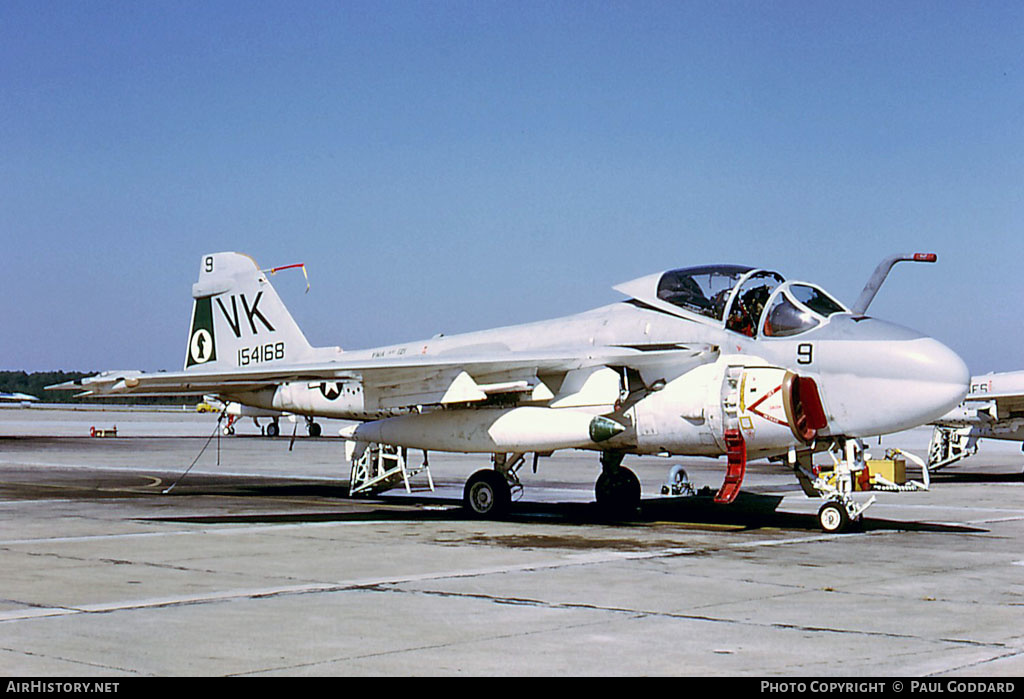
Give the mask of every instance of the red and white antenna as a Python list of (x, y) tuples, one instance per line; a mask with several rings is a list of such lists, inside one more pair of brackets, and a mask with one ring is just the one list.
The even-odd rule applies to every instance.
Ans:
[(273, 275), (280, 271), (291, 269), (300, 268), (302, 271), (306, 281), (306, 293), (308, 293), (310, 286), (308, 275), (304, 263), (300, 263), (282, 266), (260, 271), (268, 272)]

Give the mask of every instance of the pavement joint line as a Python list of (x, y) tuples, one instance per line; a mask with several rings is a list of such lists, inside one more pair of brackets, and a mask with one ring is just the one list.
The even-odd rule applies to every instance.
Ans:
[[(258, 599), (286, 595), (339, 592), (348, 590), (380, 588), (384, 586), (443, 579), (463, 578), (606, 563), (625, 560), (637, 560), (675, 557), (699, 553), (699, 549), (685, 548), (669, 548), (646, 552), (607, 552), (580, 554), (557, 560), (485, 568), (394, 576), (385, 578), (359, 579), (329, 583), (311, 583), (265, 588), (233, 590), (203, 594), (70, 606), (62, 608), (44, 607), (0, 612), (0, 623), (14, 621), (89, 613), (104, 613), (226, 601), (241, 599)], [(815, 536), (747, 542), (734, 542), (728, 546), (732, 548), (758, 547), (821, 542), (851, 535), (828, 534)], [(332, 526), (340, 523), (304, 523), (293, 525), (267, 525), (249, 526), (244, 530), (263, 531), (282, 527)], [(131, 534), (90, 537), (85, 538), (119, 538), (127, 536), (155, 536), (196, 533), (194, 530), (173, 532), (143, 532)], [(241, 533), (238, 529), (203, 530), (210, 533)], [(63, 541), (80, 541), (83, 537), (67, 537)], [(25, 542), (58, 541), (54, 539), (36, 540)], [(341, 524), (369, 524), (361, 522)]]
[[(458, 597), (484, 600), (502, 604), (542, 607), (552, 609), (574, 609), (609, 612), (628, 615), (637, 618), (656, 617), (691, 621), (793, 630), (802, 632), (859, 635), (873, 637), (926, 640), (932, 642), (962, 646), (1005, 649), (1008, 645), (1004, 642), (982, 641), (965, 638), (941, 637), (930, 639), (918, 635), (879, 630), (829, 627), (803, 624), (751, 620), (682, 612), (652, 610), (637, 608), (570, 602), (553, 602), (532, 598), (504, 597), (479, 593), (430, 590), (416, 590), (412, 593), (445, 597)], [(408, 593), (391, 586), (382, 586), (372, 589), (387, 593)], [(1022, 653), (1017, 648), (1012, 654)], [(785, 593), (789, 596), (795, 593)]]
[[(525, 631), (515, 631), (491, 635), (485, 639), (459, 640), (416, 646), (412, 646), (320, 659), (312, 661), (279, 666), (266, 667), (229, 674), (228, 676), (256, 676), (265, 674), (292, 671), (302, 668), (309, 668), (369, 659), (403, 655), (425, 651), (455, 648), (466, 645), (478, 644), (483, 641), (492, 642), (506, 640), (527, 638), (548, 632), (545, 630), (529, 630)], [(573, 631), (602, 625), (599, 620), (568, 625), (562, 628), (563, 631)]]
[(742, 542), (733, 542), (726, 545), (730, 548), (748, 548), (778, 546), (792, 544), (814, 543), (839, 539), (849, 539), (855, 537), (865, 536), (863, 533), (849, 533), (847, 534), (823, 534), (811, 536), (782, 539), (774, 539), (758, 541)]
[(670, 548), (651, 552), (611, 552), (579, 554), (562, 559), (484, 568), (391, 576), (384, 578), (357, 579), (330, 583), (311, 583), (264, 588), (227, 590), (219, 592), (116, 602), (102, 602), (83, 605), (69, 605), (63, 608), (43, 607), (16, 610), (0, 611), (0, 623), (26, 620), (44, 617), (67, 616), (86, 613), (105, 613), (175, 606), (315, 593), (329, 593), (435, 580), (465, 578), (608, 563), (618, 561), (675, 557), (698, 553), (698, 549)]
[(71, 664), (108, 671), (114, 671), (123, 672), (132, 675), (136, 675), (140, 673), (130, 669), (104, 664), (91, 662), (62, 656), (52, 655), (20, 649), (5, 647), (0, 647), (0, 651), (2, 651), (27, 657), (58, 661)]
[(873, 509), (914, 509), (937, 510), (960, 510), (972, 512), (998, 512), (1019, 513), (1023, 512), (1018, 508), (994, 507), (966, 506), (967, 505), (944, 504), (940, 505), (922, 504), (918, 504), (895, 502), (877, 502), (870, 507)]
[(969, 669), (976, 668), (992, 663), (1013, 658), (1024, 656), (1024, 651), (1017, 650), (1012, 651), (958, 666), (945, 668), (940, 671), (927, 676), (947, 675), (950, 673), (962, 672)]
[(69, 498), (50, 498), (48, 499), (26, 499), (22, 500), (0, 501), (0, 507), (17, 507), (46, 505), (57, 504), (67, 504), (73, 501)]
[(1016, 517), (994, 518), (990, 518), (966, 521), (966, 524), (986, 524), (1001, 523), (1019, 521), (1024, 521), (1024, 516), (1014, 516)]
[[(151, 472), (161, 473), (167, 476), (178, 476), (178, 471), (170, 467), (159, 469), (148, 469), (118, 466), (106, 466), (98, 467), (94, 465), (65, 463), (31, 462), (19, 460), (0, 459), (0, 465), (33, 467), (74, 470), (113, 472), (140, 475), (147, 475)], [(291, 473), (235, 472), (220, 470), (194, 470), (189, 475), (244, 477), (268, 479), (281, 479), (309, 481), (335, 481), (347, 483), (349, 479), (344, 477), (327, 475), (319, 476), (308, 476)]]
[[(390, 525), (394, 526), (405, 524), (400, 521), (376, 520), (362, 520), (347, 522), (320, 522), (274, 523), (238, 525), (228, 524), (198, 529), (184, 529), (169, 531), (154, 531), (57, 537), (31, 538), (0, 540), (0, 546), (55, 543), (77, 543), (90, 541), (189, 535), (230, 535), (279, 531), (312, 527), (316, 528)], [(743, 541), (726, 544), (731, 548), (759, 547), (809, 543), (861, 536), (865, 534), (851, 533), (853, 534), (824, 534), (802, 537), (773, 539), (758, 541)]]
[(347, 522), (312, 522), (290, 523), (240, 524), (225, 524), (214, 527), (165, 531), (131, 532), (118, 534), (104, 534), (63, 537), (16, 539), (12, 540), (0, 540), (0, 547), (33, 544), (66, 543), (76, 543), (106, 540), (191, 535), (230, 535), (254, 533), (262, 533), (310, 527), (321, 528), (336, 526), (346, 527), (361, 526), (399, 525), (405, 523), (400, 521), (376, 520), (363, 520)]

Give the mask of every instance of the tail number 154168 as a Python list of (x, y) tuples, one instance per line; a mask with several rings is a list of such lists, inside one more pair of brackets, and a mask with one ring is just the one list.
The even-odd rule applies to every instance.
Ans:
[(237, 354), (237, 360), (238, 366), (246, 366), (252, 364), (284, 359), (285, 355), (285, 342), (278, 342), (273, 344), (255, 345), (257, 346), (240, 348)]

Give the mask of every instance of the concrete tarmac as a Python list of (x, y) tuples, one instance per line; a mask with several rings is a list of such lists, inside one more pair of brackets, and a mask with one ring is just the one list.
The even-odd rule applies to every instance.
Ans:
[[(130, 413), (29, 409), (0, 409), (0, 673), (9, 676), (480, 676), (485, 675), (863, 677), (1024, 675), (1024, 458), (1017, 444), (984, 441), (978, 455), (934, 476), (928, 493), (880, 493), (859, 533), (823, 535), (814, 516), (821, 502), (806, 498), (786, 468), (752, 461), (740, 499), (730, 507), (715, 506), (705, 498), (664, 498), (659, 491), (672, 464), (683, 463), (696, 487), (719, 488), (725, 460), (626, 457), (643, 482), (643, 507), (631, 522), (603, 522), (593, 508), (593, 484), (599, 472), (596, 453), (561, 452), (521, 471), (525, 492), (503, 521), (469, 520), (460, 509), (463, 481), (488, 463), (485, 456), (430, 454), (433, 493), (420, 475), (410, 495), (401, 488), (373, 498), (351, 498), (337, 423), (325, 422), (323, 438), (305, 438), (303, 426), (282, 422), (282, 437), (261, 439), (251, 422), (240, 424), (235, 437), (213, 438), (217, 417), (190, 413)], [(923, 456), (930, 431), (921, 429), (885, 438), (882, 446), (901, 446)], [(117, 438), (89, 438), (90, 428), (117, 425)]]

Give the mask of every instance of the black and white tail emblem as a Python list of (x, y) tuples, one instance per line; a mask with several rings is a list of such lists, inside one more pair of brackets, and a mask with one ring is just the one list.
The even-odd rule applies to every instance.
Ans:
[(196, 365), (217, 361), (217, 356), (212, 309), (210, 297), (196, 299), (193, 310), (193, 318), (191, 332), (188, 342), (186, 362), (186, 368)]
[(213, 344), (213, 340), (209, 331), (203, 328), (199, 328), (193, 334), (190, 344), (190, 355), (193, 363), (199, 364), (207, 362), (212, 357)]
[(323, 382), (319, 384), (319, 389), (325, 399), (333, 401), (339, 397), (341, 393), (341, 384), (337, 383), (331, 383)]

